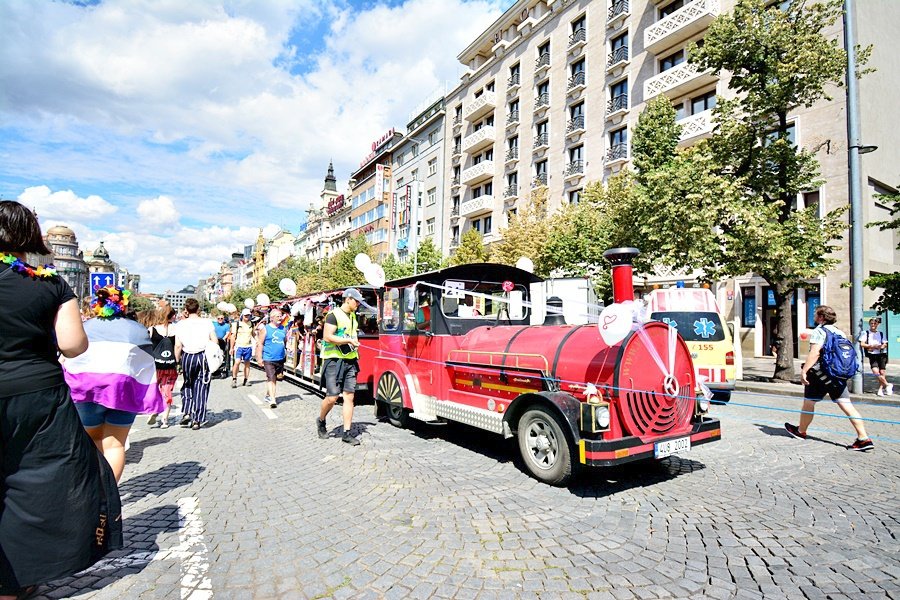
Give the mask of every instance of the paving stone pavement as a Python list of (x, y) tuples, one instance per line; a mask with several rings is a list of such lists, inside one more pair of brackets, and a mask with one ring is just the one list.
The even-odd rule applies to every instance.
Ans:
[[(850, 429), (846, 420), (819, 415), (810, 430), (815, 439), (800, 441), (786, 436), (780, 423), (797, 419), (798, 399), (736, 394), (729, 405), (713, 408), (723, 422), (723, 440), (653, 464), (589, 471), (568, 488), (551, 488), (528, 477), (518, 465), (515, 444), (463, 426), (417, 424), (405, 431), (374, 419), (372, 406), (358, 407), (354, 427), (363, 444), (355, 449), (334, 438), (319, 441), (313, 428), (319, 400), (288, 384), (280, 385), (279, 408), (270, 411), (252, 400), (265, 395), (258, 371), (253, 385), (232, 390), (226, 380), (213, 381), (210, 424), (199, 431), (151, 428), (140, 418), (134, 428), (122, 488), (126, 547), (79, 575), (41, 587), (38, 598), (308, 598), (455, 598), (464, 599), (531, 598), (618, 600), (660, 598), (756, 599), (761, 598), (900, 598), (900, 503), (897, 486), (900, 469), (900, 427), (886, 422), (868, 424), (878, 446), (869, 454), (846, 451)], [(863, 405), (859, 410), (869, 419), (900, 421), (900, 407)], [(338, 412), (328, 418), (333, 434), (340, 433)], [(820, 412), (835, 414), (835, 406), (822, 404)]]

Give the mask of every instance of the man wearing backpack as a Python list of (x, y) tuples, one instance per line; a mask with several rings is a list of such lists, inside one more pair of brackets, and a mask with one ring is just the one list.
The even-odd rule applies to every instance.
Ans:
[(869, 330), (861, 333), (858, 339), (870, 364), (870, 368), (879, 381), (879, 387), (876, 396), (888, 396), (893, 395), (893, 385), (886, 380), (887, 355), (887, 342), (885, 334), (877, 329), (881, 319), (871, 318), (869, 322)]
[(791, 436), (800, 439), (807, 439), (807, 430), (813, 419), (816, 403), (828, 395), (848, 417), (857, 434), (856, 442), (846, 447), (851, 450), (866, 451), (874, 448), (874, 444), (867, 434), (861, 416), (852, 404), (847, 388), (847, 382), (859, 369), (855, 348), (842, 331), (835, 327), (836, 313), (831, 307), (822, 305), (816, 309), (814, 317), (817, 326), (810, 335), (810, 350), (801, 371), (801, 380), (804, 385), (804, 400), (798, 426), (785, 422), (784, 427)]

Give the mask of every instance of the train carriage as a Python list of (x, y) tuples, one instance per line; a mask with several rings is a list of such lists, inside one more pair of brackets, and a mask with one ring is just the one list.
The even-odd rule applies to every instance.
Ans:
[[(539, 480), (558, 486), (568, 482), (576, 466), (608, 466), (636, 460), (660, 458), (720, 439), (719, 421), (708, 416), (709, 400), (697, 394), (697, 380), (689, 350), (683, 340), (664, 322), (635, 323), (621, 341), (608, 346), (596, 325), (565, 325), (553, 314), (541, 325), (530, 325), (530, 289), (542, 280), (529, 272), (503, 265), (479, 264), (452, 267), (387, 283), (380, 293), (379, 336), (363, 343), (373, 354), (363, 354), (362, 363), (374, 360), (375, 400), (394, 425), (404, 426), (412, 417), (426, 422), (455, 421), (507, 437), (516, 437), (525, 466)], [(608, 253), (614, 265), (615, 302), (632, 300), (631, 261), (637, 250), (619, 248)]]

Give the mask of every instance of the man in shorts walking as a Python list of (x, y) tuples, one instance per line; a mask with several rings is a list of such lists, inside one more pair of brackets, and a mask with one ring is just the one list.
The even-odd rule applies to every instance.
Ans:
[(361, 294), (356, 288), (347, 288), (343, 294), (343, 304), (329, 312), (324, 323), (322, 357), (323, 363), (322, 374), (326, 387), (326, 395), (323, 400), (317, 426), (318, 437), (324, 439), (328, 437), (326, 421), (327, 415), (334, 406), (339, 396), (343, 396), (343, 430), (342, 441), (353, 446), (361, 445), (359, 440), (351, 434), (354, 395), (359, 368), (358, 363), (358, 342), (356, 311), (364, 302)]
[(847, 381), (833, 378), (826, 374), (821, 363), (822, 350), (827, 337), (826, 330), (846, 338), (841, 330), (835, 328), (836, 314), (831, 307), (822, 305), (816, 308), (814, 319), (817, 326), (809, 336), (810, 350), (801, 371), (801, 380), (804, 386), (804, 400), (798, 426), (788, 423), (783, 424), (786, 430), (793, 438), (807, 439), (807, 430), (813, 419), (816, 403), (828, 395), (848, 417), (857, 434), (856, 442), (846, 447), (851, 450), (866, 451), (874, 448), (874, 444), (867, 434), (862, 418), (851, 402), (847, 387)]
[(283, 376), (286, 353), (286, 328), (283, 321), (284, 316), (280, 307), (274, 305), (269, 312), (269, 323), (259, 325), (257, 336), (257, 347), (256, 356), (257, 362), (262, 362), (267, 380), (267, 391), (266, 400), (271, 408), (277, 408), (276, 391), (276, 382)]
[(881, 319), (873, 318), (869, 320), (869, 330), (861, 333), (858, 339), (866, 357), (868, 358), (871, 370), (879, 382), (879, 388), (875, 395), (879, 396), (893, 396), (893, 385), (889, 383), (886, 378), (887, 360), (888, 356), (886, 335), (877, 329)]
[(232, 326), (231, 334), (234, 345), (234, 364), (232, 370), (232, 388), (237, 388), (237, 378), (242, 363), (244, 367), (243, 386), (247, 386), (250, 369), (250, 362), (253, 356), (253, 349), (255, 344), (254, 327), (251, 318), (251, 310), (245, 307), (241, 313), (240, 319), (235, 322)]

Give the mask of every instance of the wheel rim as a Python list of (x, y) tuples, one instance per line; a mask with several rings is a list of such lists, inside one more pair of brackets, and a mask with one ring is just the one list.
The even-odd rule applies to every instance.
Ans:
[(536, 418), (528, 423), (525, 432), (526, 447), (529, 451), (529, 456), (534, 464), (541, 469), (551, 469), (556, 463), (559, 453), (559, 440), (549, 423), (542, 419)]
[(378, 400), (386, 404), (391, 418), (398, 419), (402, 416), (403, 407), (402, 400), (402, 391), (398, 380), (394, 375), (389, 373), (382, 377), (379, 382), (377, 390), (377, 396)]

